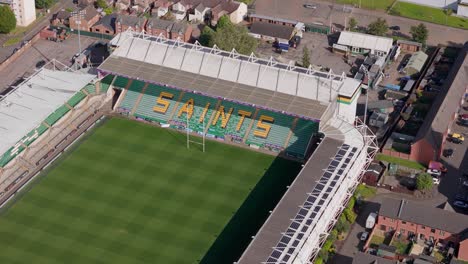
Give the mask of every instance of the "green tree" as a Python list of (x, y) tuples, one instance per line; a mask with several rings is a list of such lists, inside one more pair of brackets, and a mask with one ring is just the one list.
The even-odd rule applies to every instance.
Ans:
[(352, 16), (349, 20), (349, 30), (352, 31), (356, 31), (358, 23), (358, 21), (353, 17)]
[(310, 56), (308, 48), (305, 45), (303, 49), (302, 65), (304, 68), (308, 68), (310, 65)]
[(348, 208), (346, 208), (343, 213), (347, 221), (352, 224), (353, 223), (355, 222), (357, 216), (355, 212)]
[(368, 25), (367, 32), (370, 34), (379, 36), (383, 36), (387, 33), (388, 29), (388, 25), (385, 19), (378, 18), (377, 20), (373, 22)]
[(427, 28), (424, 23), (420, 23), (420, 24), (416, 26), (412, 26), (410, 29), (410, 34), (412, 35), (412, 39), (417, 42), (421, 43), (424, 45), (425, 45), (428, 38), (428, 33), (429, 33)]
[(108, 6), (105, 0), (96, 0), (96, 5), (99, 9), (100, 8), (104, 9), (108, 7)]
[(4, 33), (5, 34), (11, 32), (16, 26), (16, 19), (14, 14), (10, 7), (6, 5), (0, 5), (0, 33)]
[(200, 44), (204, 46), (211, 47), (214, 45), (214, 38), (215, 32), (212, 28), (208, 26), (204, 26), (204, 27), (200, 35), (199, 40)]
[(103, 10), (106, 14), (107, 15), (109, 15), (113, 13), (114, 11), (112, 7), (108, 7)]
[(427, 190), (432, 189), (433, 185), (433, 180), (431, 175), (427, 173), (422, 173), (418, 175), (416, 179), (416, 188), (419, 190), (423, 191)]
[(217, 23), (216, 28), (219, 29), (233, 26), (232, 22), (231, 22), (229, 17), (226, 15), (224, 15), (220, 17)]
[(242, 26), (234, 25), (230, 25), (226, 24), (226, 26), (217, 28), (216, 32), (213, 38), (214, 43), (222, 50), (230, 51), (234, 48), (238, 53), (247, 55), (251, 53), (256, 50), (258, 44), (256, 39), (249, 35), (246, 27)]
[(51, 7), (54, 2), (54, 0), (36, 0), (35, 2), (36, 8), (41, 9), (45, 9)]

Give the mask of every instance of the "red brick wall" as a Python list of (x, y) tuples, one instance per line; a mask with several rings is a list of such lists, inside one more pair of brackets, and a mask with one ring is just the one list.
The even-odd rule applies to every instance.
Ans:
[(411, 232), (416, 235), (420, 238), (420, 235), (424, 235), (425, 240), (433, 237), (435, 241), (444, 240), (444, 242), (451, 241), (455, 243), (459, 243), (459, 237), (446, 231), (436, 229), (418, 224), (382, 216), (379, 215), (376, 227), (378, 229), (387, 232), (393, 230), (397, 233), (402, 233), (403, 237), (407, 237), (410, 231)]
[(468, 261), (468, 239), (466, 239), (460, 243), (458, 254), (458, 259), (465, 261)]
[(413, 144), (411, 147), (411, 151), (410, 158), (411, 160), (416, 161), (423, 164), (428, 164), (432, 160), (437, 160), (437, 151), (439, 150), (434, 149), (431, 144), (428, 143), (425, 139), (421, 139)]
[(158, 36), (161, 34), (166, 38), (169, 38), (169, 35), (167, 31), (165, 30), (155, 28), (151, 29), (152, 28), (147, 28), (147, 33), (151, 35)]

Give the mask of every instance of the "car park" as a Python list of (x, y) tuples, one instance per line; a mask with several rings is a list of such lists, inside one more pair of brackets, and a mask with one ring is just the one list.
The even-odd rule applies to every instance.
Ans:
[(453, 156), (454, 152), (454, 150), (450, 148), (449, 149), (445, 149), (443, 152), (443, 156), (447, 158), (449, 158)]
[(360, 237), (361, 242), (362, 241), (366, 241), (368, 237), (369, 233), (367, 232), (362, 232), (361, 236)]
[(434, 169), (427, 169), (429, 170), (425, 171), (434, 177), (438, 177), (441, 176), (441, 171)]
[(463, 209), (468, 209), (468, 203), (461, 201), (458, 200), (456, 201), (452, 204), (456, 207)]

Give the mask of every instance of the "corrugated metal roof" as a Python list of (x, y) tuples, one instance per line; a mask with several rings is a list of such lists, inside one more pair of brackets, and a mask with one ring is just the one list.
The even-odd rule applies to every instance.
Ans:
[(365, 49), (381, 51), (385, 52), (389, 52), (392, 47), (393, 41), (391, 38), (382, 37), (354, 32), (342, 31), (339, 36), (338, 44), (343, 45), (354, 47), (364, 48)]

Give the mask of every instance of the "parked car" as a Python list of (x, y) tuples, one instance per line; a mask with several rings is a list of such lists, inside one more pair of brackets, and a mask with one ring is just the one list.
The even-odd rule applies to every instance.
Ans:
[(388, 28), (391, 30), (399, 31), (400, 30), (400, 26), (392, 26)]
[(468, 114), (461, 114), (459, 117), (459, 119), (464, 121), (468, 120)]
[(455, 199), (460, 201), (467, 202), (468, 202), (468, 195), (462, 192), (460, 194), (460, 192), (456, 194)]
[(434, 177), (440, 177), (441, 175), (441, 171), (434, 169), (427, 169), (429, 170), (425, 171)]
[(362, 232), (360, 239), (362, 241), (366, 241), (368, 237), (369, 233), (367, 232)]
[(468, 209), (468, 203), (462, 201), (458, 201), (458, 200), (456, 201), (452, 204), (456, 207), (463, 209)]
[(372, 212), (373, 213), (370, 213), (366, 221), (366, 228), (371, 229), (373, 228), (376, 222), (377, 216), (377, 214)]
[(462, 144), (464, 141), (464, 136), (460, 134), (456, 133), (452, 133), (454, 134), (449, 135), (449, 140), (454, 143), (458, 144)]
[(443, 156), (447, 158), (449, 158), (453, 156), (454, 152), (454, 150), (450, 148), (449, 149), (445, 149), (443, 152)]
[(440, 183), (440, 179), (439, 178), (435, 178), (434, 176), (433, 181), (433, 185), (439, 185)]
[(303, 7), (309, 9), (315, 9), (313, 10), (317, 9), (317, 6), (313, 4), (304, 4)]

